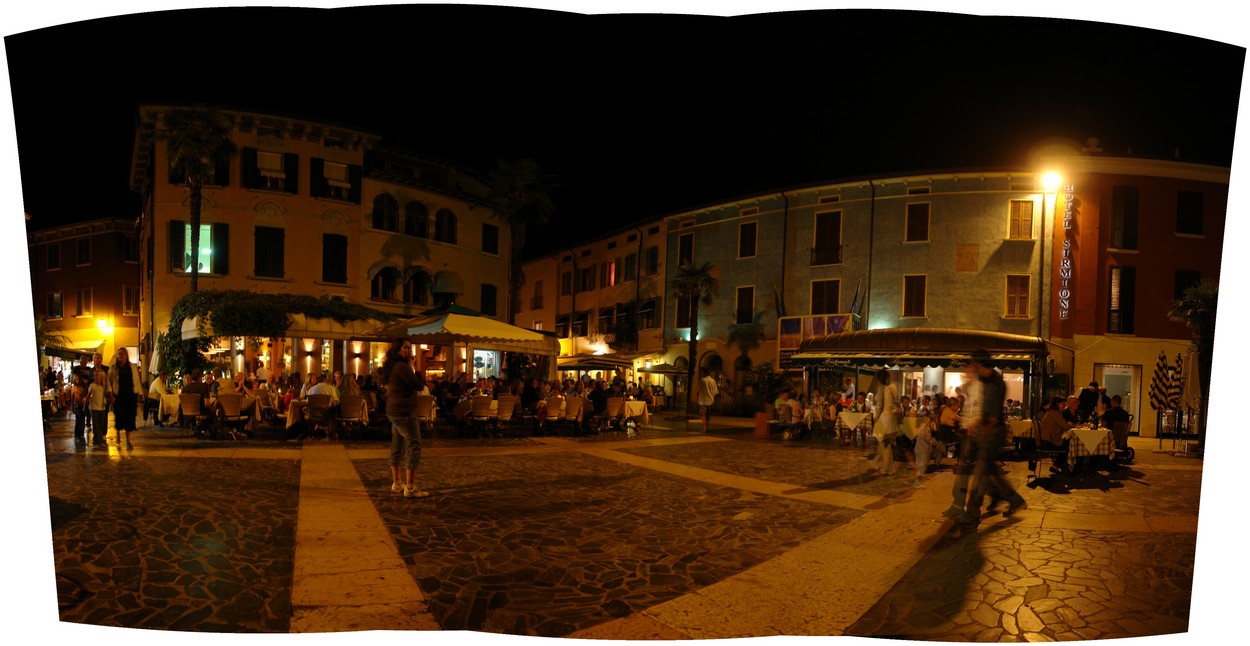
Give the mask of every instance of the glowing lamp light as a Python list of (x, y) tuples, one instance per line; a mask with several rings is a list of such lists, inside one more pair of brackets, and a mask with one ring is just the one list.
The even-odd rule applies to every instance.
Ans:
[(1061, 178), (1058, 173), (1052, 172), (1047, 172), (1042, 179), (1042, 184), (1046, 192), (1055, 192), (1061, 184)]

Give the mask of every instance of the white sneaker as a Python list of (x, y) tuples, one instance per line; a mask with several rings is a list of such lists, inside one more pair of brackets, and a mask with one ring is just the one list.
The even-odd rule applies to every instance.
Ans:
[(403, 489), (403, 484), (399, 482), (393, 482), (391, 488), (391, 492), (396, 493), (400, 493)]
[(404, 498), (419, 498), (428, 497), (430, 493), (420, 489), (415, 483), (410, 486), (405, 485), (403, 491)]

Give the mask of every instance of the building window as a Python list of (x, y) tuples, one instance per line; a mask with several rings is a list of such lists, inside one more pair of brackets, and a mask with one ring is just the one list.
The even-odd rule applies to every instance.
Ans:
[(688, 266), (693, 264), (693, 253), (694, 233), (688, 233), (679, 236), (678, 243), (678, 249), (677, 262), (678, 266)]
[(531, 300), (530, 307), (531, 310), (539, 310), (543, 309), (544, 305), (543, 299), (544, 283), (543, 279), (536, 279), (534, 283), (534, 288)]
[(1024, 318), (1029, 316), (1030, 308), (1030, 287), (1031, 277), (1027, 275), (1007, 275), (1006, 280), (1006, 305), (1005, 316), (1009, 318)]
[(413, 201), (405, 205), (404, 234), (424, 238), (428, 238), (428, 212), (425, 206), (421, 202)]
[(651, 329), (657, 327), (656, 304), (656, 299), (652, 298), (643, 302), (638, 311), (638, 327), (641, 329)]
[(347, 236), (335, 234), (323, 234), (322, 267), (323, 265), (322, 281), (328, 283), (347, 284), (347, 250), (348, 240)]
[(691, 321), (690, 312), (691, 299), (687, 296), (677, 296), (675, 300), (675, 328), (687, 328), (691, 327), (690, 322)]
[(61, 267), (61, 246), (59, 242), (51, 243), (46, 246), (46, 270), (59, 270)]
[(840, 298), (840, 280), (820, 280), (812, 281), (811, 288), (811, 314), (834, 314), (839, 312)]
[(1184, 297), (1184, 293), (1188, 288), (1197, 286), (1200, 282), (1201, 278), (1201, 272), (1194, 270), (1186, 270), (1182, 269), (1175, 271), (1174, 294), (1173, 300), (1182, 300)]
[(1115, 333), (1130, 334), (1134, 333), (1135, 273), (1135, 267), (1129, 266), (1110, 267), (1109, 279), (1110, 283), (1108, 306), (1108, 332)]
[(284, 277), (284, 244), (285, 230), (281, 228), (257, 226), (255, 230), (254, 271), (256, 276), (263, 277), (280, 278)]
[(567, 338), (570, 330), (570, 319), (569, 315), (560, 315), (556, 317), (555, 330), (556, 336), (560, 338)]
[(1197, 235), (1203, 235), (1203, 194), (1199, 192), (1187, 191), (1179, 191), (1177, 203), (1177, 217), (1176, 232), (1180, 234)]
[(76, 241), (76, 266), (90, 265), (92, 262), (92, 240), (89, 238), (81, 238)]
[(596, 290), (595, 278), (596, 268), (593, 266), (583, 268), (580, 270), (577, 291), (579, 293)]
[(930, 203), (912, 203), (906, 205), (905, 242), (923, 242), (929, 240)]
[(139, 241), (137, 236), (126, 235), (123, 240), (124, 244), (123, 249), (123, 261), (129, 263), (138, 263), (140, 259), (139, 246)]
[(819, 265), (840, 264), (842, 260), (841, 229), (842, 223), (842, 210), (820, 212), (816, 213), (814, 219), (814, 229), (811, 265)]
[(482, 223), (482, 252), (494, 255), (499, 255), (499, 228), (493, 224)]
[(1032, 239), (1034, 202), (1030, 200), (1012, 200), (1010, 206), (1009, 239), (1016, 240)]
[(923, 275), (905, 275), (904, 280), (902, 317), (926, 317), (926, 299), (927, 277)]
[(754, 322), (754, 286), (737, 287), (735, 314), (735, 324), (740, 325), (748, 325)]
[(566, 296), (572, 294), (572, 271), (566, 271), (561, 273), (560, 294), (562, 296)]
[(285, 153), (262, 151), (252, 148), (244, 148), (242, 156), (242, 176), (244, 187), (253, 189), (282, 192), (293, 194), (298, 193), (298, 155), (293, 153)]
[(1137, 250), (1138, 213), (1139, 195), (1137, 187), (1131, 186), (1114, 186), (1112, 194), (1111, 235), (1110, 246), (1116, 249)]
[(758, 222), (741, 223), (739, 229), (738, 254), (738, 258), (750, 258), (757, 255), (757, 240)]
[(543, 322), (540, 320), (533, 321), (531, 329), (540, 331), (544, 329), (543, 326)]
[(384, 267), (373, 278), (371, 282), (371, 298), (375, 300), (386, 301), (391, 301), (395, 300), (395, 293), (400, 277), (399, 272), (396, 268), (390, 267)]
[(201, 224), (200, 229), (200, 246), (198, 254), (192, 255), (191, 228), (187, 223), (180, 221), (171, 221), (169, 227), (169, 259), (171, 271), (189, 273), (192, 269), (192, 261), (197, 262), (200, 274), (228, 275), (229, 253), (229, 224), (223, 223)]
[(429, 299), (432, 286), (432, 282), (428, 274), (423, 271), (412, 271), (403, 284), (403, 289), (402, 302), (410, 304), (425, 305), (429, 303)]
[(480, 310), (482, 314), (489, 316), (497, 316), (498, 311), (497, 294), (498, 290), (497, 286), (490, 284), (482, 284), (480, 291)]
[(122, 311), (123, 315), (136, 315), (139, 311), (139, 296), (140, 292), (138, 286), (123, 286)]
[(625, 341), (634, 340), (633, 338), (624, 339), (620, 338), (622, 333), (631, 334), (634, 330), (633, 307), (633, 303), (618, 304), (615, 309), (616, 313), (616, 319), (615, 324), (618, 336), (618, 341), (627, 340)]
[(362, 179), (362, 168), (358, 165), (351, 165), (329, 161), (313, 156), (310, 160), (310, 196), (316, 198), (325, 198), (359, 204)]
[(75, 307), (75, 317), (86, 317), (91, 315), (93, 310), (92, 297), (92, 288), (89, 287), (77, 288), (77, 297)]
[(457, 244), (457, 226), (456, 217), (454, 213), (447, 209), (441, 209), (436, 213), (435, 220), (435, 232), (434, 239), (438, 241), (450, 244)]
[(572, 335), (576, 337), (583, 337), (588, 335), (589, 330), (588, 326), (589, 316), (589, 311), (585, 311), (576, 313), (573, 320)]
[(601, 267), (600, 287), (609, 287), (618, 284), (618, 274), (617, 276), (618, 262), (615, 260), (610, 260), (603, 263)]
[(658, 274), (659, 266), (659, 259), (660, 255), (658, 246), (652, 246), (645, 249), (644, 276), (654, 276)]
[(615, 333), (615, 319), (616, 311), (615, 306), (609, 306), (599, 309), (598, 324), (598, 332), (602, 334)]
[(637, 277), (637, 252), (626, 255), (623, 262), (622, 273), (622, 280), (625, 281), (635, 280)]
[(51, 292), (47, 294), (46, 305), (46, 314), (48, 319), (59, 319), (63, 318), (63, 300), (61, 292)]
[(378, 230), (398, 232), (398, 204), (394, 197), (387, 194), (380, 194), (374, 199), (372, 215), (372, 228)]

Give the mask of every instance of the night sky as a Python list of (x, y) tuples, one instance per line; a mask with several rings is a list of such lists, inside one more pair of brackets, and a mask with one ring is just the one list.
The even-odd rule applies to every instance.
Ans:
[(128, 173), (136, 105), (141, 102), (199, 102), (324, 120), (371, 129), (418, 152), (485, 171), (499, 158), (534, 157), (559, 178), (558, 218), (548, 231), (534, 232), (528, 256), (581, 236), (740, 195), (837, 179), (940, 169), (1024, 165), (1030, 147), (1049, 137), (1079, 142), (1098, 136), (1105, 150), (1168, 157), (1178, 148), (1185, 159), (1230, 164), (1244, 47), (1143, 28), (1056, 18), (996, 17), (881, 10), (821, 10), (732, 17), (681, 15), (586, 15), (524, 8), (383, 6), (354, 9), (292, 8), (207, 8), (109, 17), (6, 36), (25, 209), (36, 229), (76, 220), (138, 215), (138, 196), (129, 192)]

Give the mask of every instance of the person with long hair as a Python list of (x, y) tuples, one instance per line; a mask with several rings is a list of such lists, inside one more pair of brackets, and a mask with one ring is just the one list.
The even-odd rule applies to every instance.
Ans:
[(130, 432), (135, 431), (139, 403), (144, 396), (138, 365), (130, 362), (128, 352), (125, 348), (120, 348), (116, 354), (113, 368), (107, 372), (108, 390), (112, 397), (112, 405), (114, 413), (114, 425), (116, 430), (118, 447), (122, 445), (122, 434), (125, 430), (125, 445), (128, 450), (133, 448), (130, 439)]
[[(392, 426), (392, 438), (389, 463), (392, 477), (391, 491), (409, 498), (427, 497), (429, 493), (420, 489), (414, 481), (420, 458), (421, 444), (419, 420), (415, 417), (416, 397), (425, 388), (424, 377), (411, 366), (412, 344), (408, 339), (398, 338), (392, 342), (386, 354), (381, 372), (385, 379), (387, 396), (386, 415)], [(402, 465), (404, 478), (399, 479)]]
[(895, 474), (894, 457), (894, 442), (897, 437), (902, 414), (902, 410), (896, 386), (890, 383), (890, 372), (883, 368), (877, 374), (881, 395), (878, 405), (878, 418), (874, 426), (873, 434), (877, 441), (877, 450), (872, 459), (872, 466), (881, 474), (890, 475)]

